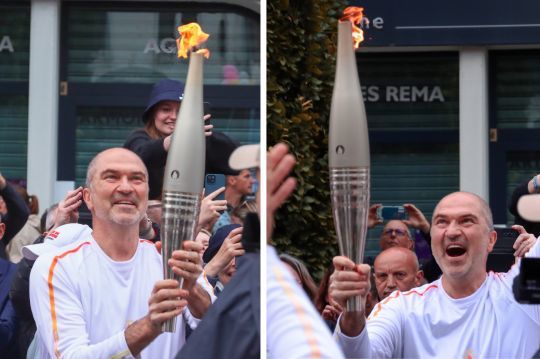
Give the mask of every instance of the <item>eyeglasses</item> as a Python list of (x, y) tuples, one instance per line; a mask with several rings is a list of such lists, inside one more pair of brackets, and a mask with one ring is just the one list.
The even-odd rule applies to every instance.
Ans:
[(398, 229), (388, 229), (384, 231), (383, 234), (387, 236), (391, 236), (394, 231), (396, 234), (396, 236), (404, 236), (408, 233), (404, 230)]

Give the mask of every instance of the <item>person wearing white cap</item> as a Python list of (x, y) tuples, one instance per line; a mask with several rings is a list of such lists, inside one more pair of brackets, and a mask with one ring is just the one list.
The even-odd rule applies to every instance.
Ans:
[[(433, 254), (443, 273), (441, 278), (436, 281), (403, 293), (397, 291), (375, 306), (367, 320), (362, 312), (344, 312), (338, 320), (335, 335), (347, 357), (374, 357), (389, 358), (404, 357), (423, 358), (427, 357), (470, 358), (531, 358), (540, 347), (540, 305), (521, 305), (515, 300), (512, 290), (513, 279), (520, 274), (519, 260), (507, 273), (486, 273), (487, 258), (497, 239), (490, 208), (482, 198), (472, 193), (456, 192), (443, 197), (436, 206), (433, 214), (431, 232)], [(331, 278), (330, 297), (342, 306), (353, 296), (366, 296), (369, 290), (369, 266), (355, 263), (343, 256), (333, 258), (335, 271)], [(525, 256), (530, 257), (540, 257), (540, 246), (537, 241)]]
[[(201, 276), (202, 269), (197, 251), (201, 244), (185, 240), (182, 250), (175, 251), (168, 263), (176, 274), (184, 278), (184, 285), (181, 289), (177, 280), (163, 280), (162, 258), (153, 243), (139, 238), (139, 223), (145, 215), (148, 198), (148, 175), (144, 164), (136, 154), (126, 149), (112, 148), (99, 153), (88, 165), (86, 187), (83, 191), (83, 198), (92, 215), (92, 233), (84, 235), (75, 242), (39, 256), (31, 272), (30, 300), (37, 327), (36, 340), (36, 357), (43, 358), (61, 357), (66, 358), (114, 358), (129, 357), (152, 358), (171, 358), (185, 342), (185, 323), (194, 329), (214, 298)], [(176, 317), (176, 333), (161, 333), (161, 323)], [(35, 254), (37, 247), (27, 249)]]

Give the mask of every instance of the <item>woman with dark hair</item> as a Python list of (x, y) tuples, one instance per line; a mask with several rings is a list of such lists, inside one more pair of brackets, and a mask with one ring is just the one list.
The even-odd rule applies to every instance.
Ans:
[(293, 256), (284, 253), (279, 255), (280, 260), (284, 263), (291, 273), (297, 282), (304, 290), (309, 298), (314, 301), (317, 290), (317, 287), (313, 279), (304, 263), (300, 260)]
[[(124, 146), (139, 155), (146, 166), (149, 174), (149, 199), (161, 199), (164, 171), (171, 139), (175, 126), (179, 109), (183, 100), (184, 84), (178, 80), (164, 79), (154, 85), (148, 102), (143, 114), (144, 128), (135, 130), (125, 141)], [(233, 150), (239, 145), (222, 133), (212, 132), (213, 125), (205, 125), (206, 143), (206, 173), (220, 173), (232, 175), (238, 174), (231, 170), (228, 164), (228, 159)], [(211, 117), (207, 113), (203, 120), (207, 120)]]

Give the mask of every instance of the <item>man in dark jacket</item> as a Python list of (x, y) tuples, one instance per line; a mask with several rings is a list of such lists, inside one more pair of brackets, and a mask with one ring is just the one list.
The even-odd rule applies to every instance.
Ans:
[[(14, 358), (17, 351), (17, 329), (18, 321), (9, 295), (9, 291), (16, 268), (15, 264), (0, 258), (0, 358)], [(0, 216), (0, 242), (4, 236), (6, 227)]]

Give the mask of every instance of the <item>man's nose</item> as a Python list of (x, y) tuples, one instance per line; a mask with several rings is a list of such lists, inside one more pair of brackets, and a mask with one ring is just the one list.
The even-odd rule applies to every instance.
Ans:
[(452, 237), (459, 236), (461, 232), (461, 228), (460, 227), (455, 221), (451, 221), (446, 229), (446, 234), (448, 237)]
[(119, 191), (124, 192), (131, 192), (133, 189), (130, 182), (128, 178), (124, 176), (125, 177), (121, 177), (120, 182), (118, 188)]
[(387, 287), (390, 288), (396, 288), (396, 282), (393, 276), (391, 275), (389, 275), (387, 281)]

